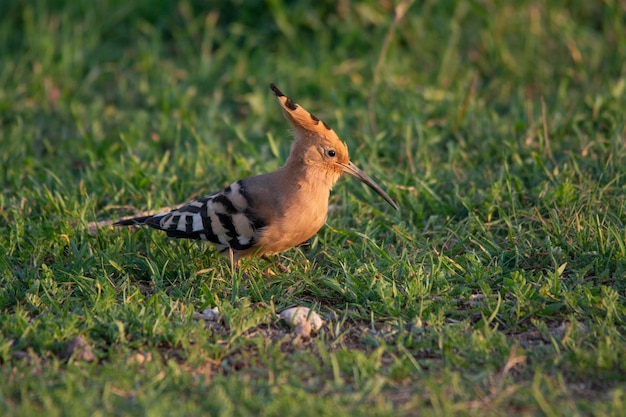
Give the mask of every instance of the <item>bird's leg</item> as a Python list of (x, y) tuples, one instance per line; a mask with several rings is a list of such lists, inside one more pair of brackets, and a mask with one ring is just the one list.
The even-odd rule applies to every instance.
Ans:
[(233, 278), (235, 274), (236, 266), (234, 258), (234, 253), (232, 248), (230, 246), (229, 249), (229, 257), (231, 274), (231, 278)]
[(272, 258), (264, 254), (261, 258), (275, 266), (276, 266), (281, 273), (288, 274), (290, 273), (290, 270), (288, 266), (286, 266), (280, 262), (279, 262), (275, 256)]
[[(245, 288), (241, 284), (242, 280), (241, 279), (242, 275), (237, 261), (235, 260), (234, 255), (233, 249), (229, 247), (229, 255), (231, 275), (231, 301), (234, 303), (240, 295), (240, 289), (243, 296), (245, 294)], [(243, 272), (243, 276), (247, 279), (249, 279), (248, 275)]]

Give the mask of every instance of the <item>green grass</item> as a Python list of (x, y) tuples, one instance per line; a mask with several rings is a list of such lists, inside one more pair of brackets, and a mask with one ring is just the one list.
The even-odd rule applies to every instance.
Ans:
[[(151, 2), (8, 1), (0, 4), (0, 412), (2, 416), (61, 415), (469, 415), (626, 416), (626, 42), (624, 2), (418, 1), (395, 20), (392, 2), (322, 2), (314, 8), (301, 2)], [(217, 190), (241, 177), (277, 169), (290, 151), (288, 127), (267, 85), (271, 82), (332, 126), (350, 147), (352, 160), (380, 183), (402, 207), (398, 212), (353, 179), (342, 179), (332, 194), (329, 218), (308, 249), (294, 249), (280, 256), (292, 273), (272, 275), (263, 260), (246, 260), (243, 266), (251, 277), (243, 293), (233, 294), (228, 263), (208, 247), (185, 241), (171, 241), (155, 231), (102, 228), (92, 236), (88, 224), (179, 203)], [(272, 312), (291, 305), (310, 305), (324, 315), (327, 325), (311, 340), (297, 340)], [(192, 318), (194, 312), (218, 305), (224, 319), (209, 326)], [(68, 345), (81, 335), (97, 358), (89, 362)]]

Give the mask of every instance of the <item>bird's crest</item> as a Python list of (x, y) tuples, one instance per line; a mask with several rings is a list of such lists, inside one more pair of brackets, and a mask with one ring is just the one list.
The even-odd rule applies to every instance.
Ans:
[(337, 135), (331, 127), (285, 95), (273, 83), (269, 86), (276, 96), (287, 118), (297, 133), (302, 133), (308, 136), (319, 136), (340, 141)]

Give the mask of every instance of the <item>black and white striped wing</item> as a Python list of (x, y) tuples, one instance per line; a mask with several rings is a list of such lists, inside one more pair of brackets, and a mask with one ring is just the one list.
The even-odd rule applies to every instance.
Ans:
[(221, 191), (188, 203), (174, 211), (153, 216), (145, 220), (145, 224), (151, 227), (165, 231), (169, 237), (212, 241), (221, 253), (231, 247), (234, 251), (250, 249), (258, 241), (263, 229), (266, 225), (264, 221), (254, 214), (250, 208), (251, 203), (241, 181), (237, 181)]

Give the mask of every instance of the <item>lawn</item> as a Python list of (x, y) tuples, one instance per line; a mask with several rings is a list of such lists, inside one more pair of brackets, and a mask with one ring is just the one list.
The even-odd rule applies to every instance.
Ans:
[[(133, 415), (306, 416), (501, 415), (625, 416), (626, 408), (626, 6), (623, 1), (349, 1), (293, 2), (281, 1), (35, 1), (3, 0), (0, 6), (0, 416), (120, 416)], [(287, 123), (269, 87), (270, 82), (330, 125), (349, 146), (352, 161), (374, 178), (400, 206), (399, 212), (356, 180), (344, 177), (333, 190), (327, 223), (307, 247), (293, 249), (278, 256), (288, 273), (261, 259), (244, 260), (242, 268), (250, 278), (234, 288), (228, 262), (207, 245), (171, 239), (154, 230), (109, 227), (110, 220), (178, 204), (216, 191), (241, 178), (278, 169), (287, 157), (291, 140)], [(294, 305), (311, 307), (326, 320), (323, 328), (311, 337), (298, 337), (275, 313)], [(221, 316), (215, 321), (198, 320), (198, 313), (217, 306)]]

